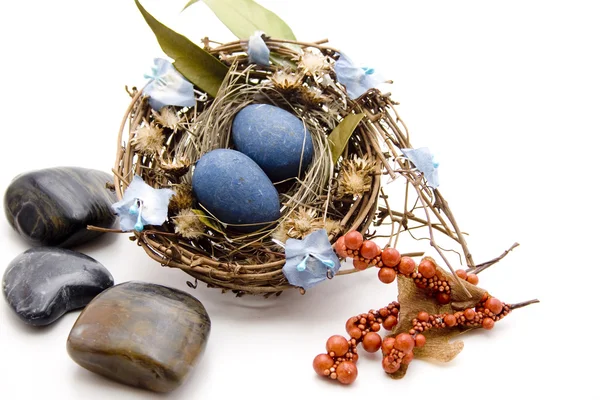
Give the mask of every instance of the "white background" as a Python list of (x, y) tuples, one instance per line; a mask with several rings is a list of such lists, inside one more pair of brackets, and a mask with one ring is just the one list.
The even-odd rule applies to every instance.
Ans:
[[(596, 306), (598, 281), (597, 138), (600, 133), (600, 15), (595, 1), (511, 1), (497, 2), (467, 1), (264, 1), (260, 1), (288, 22), (300, 40), (326, 39), (363, 64), (376, 68), (396, 83), (390, 87), (416, 146), (430, 146), (440, 163), (441, 188), (465, 232), (477, 263), (495, 257), (516, 240), (522, 245), (501, 263), (481, 275), (481, 285), (504, 301), (515, 302), (537, 297), (543, 302), (512, 314), (489, 331), (466, 335), (464, 352), (446, 366), (414, 360), (404, 380), (390, 380), (381, 369), (379, 356), (363, 355), (358, 363), (359, 377), (350, 388), (317, 377), (310, 364), (331, 334), (344, 334), (344, 323), (349, 316), (385, 305), (396, 296), (394, 285), (380, 285), (373, 270), (327, 282), (302, 296), (292, 290), (275, 299), (237, 298), (200, 285), (195, 291), (186, 287), (187, 274), (158, 266), (124, 235), (111, 235), (80, 248), (110, 269), (117, 283), (134, 279), (164, 284), (190, 292), (204, 303), (214, 324), (206, 352), (186, 384), (165, 397), (108, 381), (79, 367), (66, 355), (65, 340), (79, 312), (71, 312), (47, 329), (33, 329), (19, 322), (5, 302), (0, 300), (0, 398), (119, 399), (157, 398), (190, 399), (245, 398), (286, 399), (342, 396), (346, 398), (387, 397), (498, 398), (555, 395), (597, 399), (596, 380), (598, 355)], [(160, 50), (132, 0), (86, 2), (70, 0), (3, 1), (0, 7), (0, 133), (3, 145), (0, 173), (0, 188), (3, 192), (15, 175), (33, 169), (66, 165), (111, 170), (114, 160), (117, 130), (128, 100), (123, 85), (139, 85)], [(179, 14), (186, 1), (144, 0), (147, 9), (170, 26), (198, 41), (206, 35), (224, 41), (234, 38), (201, 3)], [(0, 271), (29, 246), (0, 219)], [(408, 240), (400, 250), (414, 250)]]

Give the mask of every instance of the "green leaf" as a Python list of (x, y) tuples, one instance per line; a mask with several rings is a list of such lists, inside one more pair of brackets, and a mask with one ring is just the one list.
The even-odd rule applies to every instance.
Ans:
[[(271, 37), (277, 39), (296, 40), (295, 36), (289, 26), (280, 18), (276, 14), (251, 0), (202, 0), (227, 27), (230, 31), (240, 39), (247, 39), (256, 31), (262, 31)], [(185, 5), (184, 9), (199, 1), (199, 0), (191, 0)]]
[(191, 82), (204, 91), (213, 97), (216, 97), (218, 91), (229, 69), (217, 59), (182, 35), (172, 30), (161, 23), (143, 8), (139, 1), (135, 0), (137, 6), (146, 21), (154, 33), (163, 51), (174, 60), (173, 64), (178, 71)]
[(184, 7), (182, 11), (183, 11), (195, 3), (199, 1), (200, 0), (190, 0)]
[(201, 210), (196, 209), (192, 209), (193, 213), (197, 215), (200, 221), (206, 226), (217, 232), (223, 233), (223, 232), (222, 228), (218, 227), (217, 223), (214, 222), (206, 213)]
[(350, 114), (345, 117), (329, 136), (328, 139), (332, 155), (332, 160), (335, 164), (345, 148), (350, 137), (358, 125), (365, 116), (364, 112), (359, 114)]

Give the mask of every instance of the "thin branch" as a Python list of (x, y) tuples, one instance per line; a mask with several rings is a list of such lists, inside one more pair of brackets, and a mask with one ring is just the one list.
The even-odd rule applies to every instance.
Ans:
[(114, 229), (98, 227), (90, 225), (88, 225), (87, 228), (87, 230), (100, 232), (107, 233), (131, 233), (131, 231), (123, 231), (119, 229)]
[(531, 304), (537, 303), (541, 302), (537, 299), (527, 301), (513, 304), (509, 304), (510, 309), (513, 310), (527, 306)]
[(470, 273), (478, 274), (488, 268), (495, 264), (501, 260), (512, 251), (512, 250), (520, 245), (519, 243), (515, 242), (514, 244), (510, 246), (510, 248), (506, 250), (499, 256), (493, 259), (483, 263), (479, 264), (476, 266), (468, 269), (467, 272)]
[[(428, 225), (430, 240), (430, 246), (434, 247), (440, 256), (444, 261), (450, 270), (459, 286), (464, 293), (470, 298), (472, 298), (472, 296), (468, 290), (467, 290), (462, 281), (457, 275), (450, 263), (443, 253), (439, 246), (435, 242), (433, 230), (429, 213), (429, 211), (426, 207), (424, 210), (425, 212)], [(419, 184), (423, 177), (419, 177), (419, 181), (417, 182), (407, 176), (407, 177), (415, 187), (417, 193), (422, 202), (425, 203), (422, 192), (419, 189)]]

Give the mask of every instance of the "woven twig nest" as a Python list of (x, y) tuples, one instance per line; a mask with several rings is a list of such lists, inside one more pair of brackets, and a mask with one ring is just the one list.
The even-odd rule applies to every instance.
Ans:
[[(141, 176), (146, 183), (157, 188), (173, 188), (177, 193), (171, 200), (168, 221), (161, 226), (134, 233), (138, 242), (150, 257), (166, 266), (178, 268), (210, 286), (243, 294), (278, 294), (291, 287), (282, 272), (286, 254), (280, 244), (289, 237), (302, 238), (314, 230), (326, 228), (331, 243), (348, 231), (357, 230), (367, 236), (372, 222), (391, 221), (392, 228), (387, 235), (393, 246), (400, 232), (410, 230), (408, 220), (431, 226), (463, 244), (452, 217), (448, 224), (432, 221), (444, 218), (438, 193), (425, 185), (421, 175), (402, 154), (401, 149), (411, 147), (406, 129), (399, 117), (389, 96), (373, 88), (354, 101), (348, 97), (344, 86), (337, 82), (333, 66), (340, 53), (323, 43), (306, 43), (267, 39), (266, 43), (279, 65), (263, 68), (249, 64), (244, 41), (220, 44), (205, 39), (203, 48), (231, 68), (216, 97), (212, 98), (200, 92), (196, 106), (189, 108), (164, 108), (159, 112), (152, 111), (141, 91), (134, 90), (119, 133), (118, 150), (114, 170), (117, 195), (120, 199), (135, 175)], [(267, 227), (252, 233), (240, 233), (217, 220), (191, 197), (190, 185), (195, 162), (205, 153), (218, 148), (231, 148), (231, 126), (236, 113), (245, 106), (254, 103), (272, 104), (297, 115), (310, 130), (314, 145), (314, 159), (303, 178), (278, 185), (282, 218)], [(386, 179), (404, 177), (418, 192), (423, 207), (432, 209), (431, 215), (419, 219), (413, 211), (418, 207), (405, 204), (403, 212), (392, 211), (382, 191), (382, 178), (387, 175)], [(358, 121), (338, 159), (332, 161), (332, 134), (341, 121)], [(152, 129), (160, 129), (163, 139), (152, 141)]]

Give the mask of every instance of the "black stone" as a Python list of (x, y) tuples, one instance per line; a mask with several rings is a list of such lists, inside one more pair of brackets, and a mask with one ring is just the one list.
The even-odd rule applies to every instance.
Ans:
[(36, 326), (48, 325), (55, 321), (68, 311), (84, 307), (96, 296), (104, 290), (114, 284), (112, 276), (107, 269), (94, 259), (81, 253), (61, 248), (37, 247), (26, 251), (14, 259), (5, 271), (3, 279), (3, 293), (10, 306), (24, 322)]
[(107, 183), (112, 183), (112, 178), (109, 174), (95, 170), (73, 167), (60, 167), (35, 171), (17, 176), (7, 188), (4, 199), (5, 214), (11, 226), (22, 236), (34, 245), (68, 247), (81, 244), (99, 236), (102, 232), (87, 230), (88, 225), (109, 228), (113, 226), (116, 218), (110, 206), (117, 201), (114, 191), (107, 188)]

